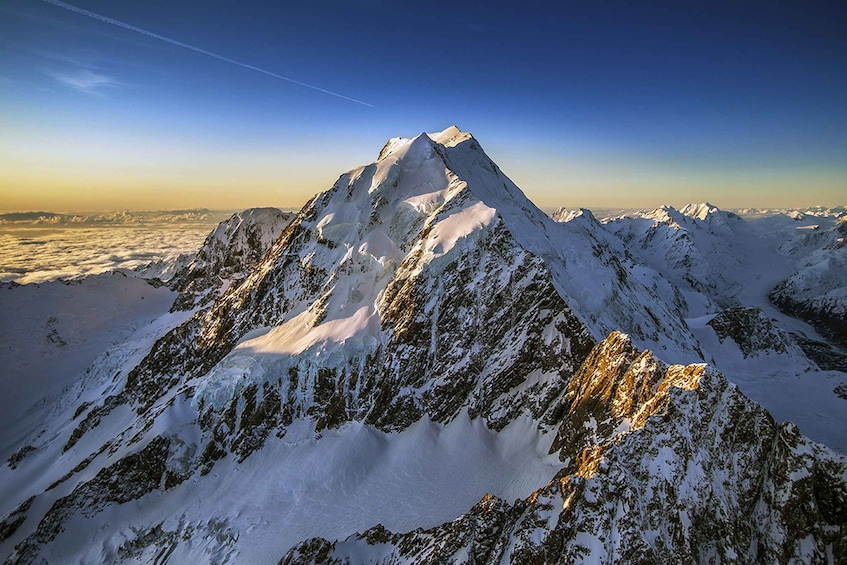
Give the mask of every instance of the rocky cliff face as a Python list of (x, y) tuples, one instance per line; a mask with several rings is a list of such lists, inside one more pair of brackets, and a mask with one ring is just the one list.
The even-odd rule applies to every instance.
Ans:
[(594, 349), (569, 384), (562, 400), (564, 410), (554, 446), (565, 465), (553, 480), (527, 498), (510, 503), (488, 496), (458, 519), (430, 529), (395, 535), (378, 526), (340, 541), (309, 539), (288, 552), (279, 563), (352, 563), (361, 561), (385, 563), (500, 563), (504, 558), (514, 563), (661, 563), (842, 562), (847, 556), (847, 461), (802, 437), (793, 425), (776, 425), (768, 413), (745, 397), (720, 374), (704, 365), (666, 366), (648, 351), (638, 352), (624, 334), (614, 333)]
[(765, 316), (760, 308), (753, 308), (735, 307), (720, 312), (707, 323), (715, 332), (721, 342), (729, 339), (737, 344), (744, 357), (753, 356), (768, 352), (785, 353), (790, 349), (797, 347), (789, 336), (775, 326), (770, 319)]
[(194, 307), (207, 305), (224, 292), (229, 285), (238, 283), (261, 259), (294, 215), (274, 208), (252, 208), (235, 214), (212, 231), (194, 257), (189, 259), (180, 257), (178, 261), (179, 267), (168, 280), (169, 286), (180, 293), (174, 304), (173, 310), (189, 310)]

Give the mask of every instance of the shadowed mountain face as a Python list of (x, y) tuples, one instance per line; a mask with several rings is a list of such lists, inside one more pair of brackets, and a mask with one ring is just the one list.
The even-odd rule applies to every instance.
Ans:
[[(843, 522), (844, 460), (774, 422), (719, 375), (702, 365), (668, 366), (642, 347), (688, 362), (702, 358), (697, 341), (666, 296), (673, 288), (659, 273), (633, 258), (592, 216), (557, 224), (538, 210), (484, 153), (471, 135), (452, 128), (436, 134), (389, 140), (374, 163), (343, 174), (331, 189), (314, 197), (293, 219), (262, 209), (237, 214), (214, 231), (195, 260), (172, 279), (180, 292), (175, 309), (155, 330), (98, 360), (39, 430), (15, 453), (14, 462), (0, 472), (15, 489), (0, 530), (10, 563), (65, 559), (210, 562), (275, 560), (304, 538), (323, 536), (295, 547), (284, 559), (314, 561), (373, 559), (450, 561), (514, 559), (663, 561), (817, 556), (843, 549)], [(465, 511), (486, 492), (520, 501), (511, 505), (489, 496), (456, 522), (400, 535), (379, 527), (343, 542), (330, 542), (379, 523), (397, 524), (396, 531), (435, 526)], [(798, 491), (818, 497), (790, 515), (782, 508)], [(789, 475), (771, 476), (773, 468), (791, 467)], [(437, 468), (458, 469), (448, 477)]]
[(770, 300), (785, 312), (809, 321), (822, 334), (831, 338), (843, 346), (847, 346), (847, 218), (841, 218), (834, 226), (826, 230), (815, 231), (796, 242), (786, 245), (783, 251), (790, 254), (803, 254), (799, 270), (775, 286), (769, 295)]

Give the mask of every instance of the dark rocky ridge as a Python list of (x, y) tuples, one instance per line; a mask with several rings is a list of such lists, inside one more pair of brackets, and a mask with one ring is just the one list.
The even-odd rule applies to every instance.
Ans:
[(219, 296), (226, 280), (235, 285), (257, 265), (288, 223), (294, 218), (294, 214), (283, 212), (275, 208), (252, 208), (235, 214), (212, 231), (189, 264), (177, 272), (168, 282), (168, 286), (179, 293), (171, 311), (189, 310), (197, 306), (207, 305)]
[(711, 319), (708, 323), (714, 330), (721, 342), (729, 338), (738, 345), (744, 357), (755, 356), (762, 352), (774, 351), (783, 354), (790, 346), (790, 338), (775, 327), (769, 318), (765, 317), (760, 308), (735, 307), (721, 311)]
[(843, 347), (847, 347), (847, 316), (844, 312), (844, 306), (841, 301), (825, 298), (812, 298), (801, 300), (794, 299), (789, 291), (787, 281), (776, 286), (768, 296), (769, 300), (783, 312), (789, 315), (803, 320), (809, 323), (822, 335), (832, 340)]

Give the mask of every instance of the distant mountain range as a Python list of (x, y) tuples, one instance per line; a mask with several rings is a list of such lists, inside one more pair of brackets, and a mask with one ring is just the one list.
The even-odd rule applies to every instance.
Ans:
[(181, 210), (147, 211), (114, 211), (75, 213), (59, 213), (39, 211), (6, 213), (0, 214), (0, 225), (10, 226), (21, 225), (70, 226), (75, 225), (126, 225), (146, 223), (186, 223), (219, 221), (233, 212), (226, 211), (203, 209), (187, 209)]

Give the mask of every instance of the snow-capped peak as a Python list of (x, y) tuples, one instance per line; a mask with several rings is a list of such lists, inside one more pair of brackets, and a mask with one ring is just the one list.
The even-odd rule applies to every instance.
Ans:
[(457, 126), (453, 125), (441, 131), (432, 133), (423, 132), (412, 138), (397, 137), (389, 139), (380, 151), (377, 160), (380, 161), (392, 155), (397, 156), (397, 153), (401, 152), (405, 153), (413, 144), (418, 143), (433, 142), (448, 147), (453, 147), (462, 142), (473, 139), (472, 133), (461, 131)]
[(551, 217), (554, 221), (564, 223), (570, 222), (578, 218), (582, 217), (592, 223), (598, 223), (595, 217), (591, 211), (585, 208), (571, 209), (560, 207), (551, 214)]
[(189, 310), (195, 306), (208, 303), (226, 289), (233, 280), (243, 278), (250, 269), (255, 266), (283, 230), (293, 218), (295, 214), (283, 212), (279, 209), (266, 207), (248, 209), (234, 214), (228, 219), (220, 223), (209, 235), (193, 259), (173, 276), (171, 287), (181, 293), (174, 305), (175, 310)]
[(701, 203), (690, 203), (684, 206), (680, 211), (683, 215), (693, 218), (705, 221), (711, 214), (718, 214), (722, 212), (720, 209), (708, 202)]
[(651, 211), (640, 215), (640, 217), (647, 219), (651, 219), (657, 222), (678, 226), (685, 223), (686, 216), (672, 206), (668, 205), (663, 205)]
[(736, 214), (722, 210), (708, 202), (701, 203), (690, 203), (678, 210), (670, 205), (663, 205), (649, 212), (640, 214), (639, 217), (652, 220), (679, 228), (699, 222), (703, 222), (714, 227), (726, 226), (730, 220), (739, 219)]
[(429, 134), (429, 137), (434, 141), (446, 147), (453, 147), (466, 140), (473, 139), (472, 133), (462, 131), (455, 125), (453, 125), (440, 132)]

